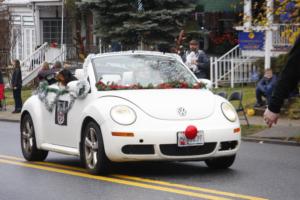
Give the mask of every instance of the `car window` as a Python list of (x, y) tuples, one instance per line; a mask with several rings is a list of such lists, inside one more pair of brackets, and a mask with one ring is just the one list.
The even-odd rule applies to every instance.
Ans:
[(93, 62), (96, 79), (102, 81), (106, 83), (111, 82), (118, 84), (124, 85), (141, 84), (142, 86), (146, 86), (150, 84), (157, 85), (163, 83), (175, 81), (184, 81), (190, 84), (193, 84), (197, 82), (193, 75), (191, 73), (184, 65), (175, 59), (169, 57), (150, 55), (114, 55), (112, 56), (94, 58), (92, 62)]

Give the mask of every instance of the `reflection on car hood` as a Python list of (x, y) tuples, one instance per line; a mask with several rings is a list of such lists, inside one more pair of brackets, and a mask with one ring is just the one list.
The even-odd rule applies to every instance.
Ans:
[(208, 90), (202, 89), (164, 89), (158, 90), (150, 89), (148, 90), (127, 90), (111, 92), (109, 96), (113, 96), (125, 99), (130, 102), (134, 104), (142, 110), (147, 114), (155, 118), (165, 120), (193, 120), (207, 118), (214, 112), (215, 100), (214, 94)]

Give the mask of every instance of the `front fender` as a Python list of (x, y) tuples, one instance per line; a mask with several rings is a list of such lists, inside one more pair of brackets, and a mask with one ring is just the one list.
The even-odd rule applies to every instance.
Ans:
[(45, 109), (45, 106), (38, 97), (37, 95), (34, 95), (27, 99), (23, 105), (22, 111), (21, 114), (21, 120), (25, 114), (28, 113), (31, 117), (33, 121), (35, 135), (37, 148), (39, 148), (42, 143), (44, 139), (43, 130), (47, 127), (44, 127), (44, 123), (38, 123), (42, 118), (43, 120), (43, 113)]
[[(85, 125), (86, 119), (90, 118), (94, 120), (100, 127), (102, 133), (103, 141), (104, 139), (104, 144), (108, 144), (105, 142), (111, 133), (112, 128), (115, 126), (121, 126), (117, 124), (111, 119), (110, 112), (111, 108), (117, 105), (126, 105), (137, 110), (137, 107), (131, 103), (121, 98), (115, 97), (109, 96), (111, 97), (101, 97), (96, 99), (92, 102), (85, 108), (84, 109), (81, 116), (81, 122), (82, 122), (80, 131), (81, 130), (83, 130)], [(77, 141), (81, 141), (82, 131), (79, 137)], [(105, 149), (106, 151), (106, 146)]]

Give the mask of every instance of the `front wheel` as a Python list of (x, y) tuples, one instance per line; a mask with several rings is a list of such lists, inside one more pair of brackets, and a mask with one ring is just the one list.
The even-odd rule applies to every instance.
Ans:
[(48, 151), (41, 150), (37, 149), (36, 144), (36, 139), (35, 135), (33, 122), (31, 116), (28, 114), (24, 114), (26, 115), (22, 117), (21, 122), (21, 147), (24, 158), (29, 161), (41, 161), (45, 160), (48, 154)]
[(104, 174), (108, 172), (110, 164), (110, 162), (105, 153), (102, 135), (99, 126), (95, 122), (91, 121), (87, 125), (84, 130), (84, 132), (82, 144), (82, 160), (84, 164), (88, 171), (92, 174)]
[(234, 163), (236, 155), (231, 155), (233, 156), (230, 156), (214, 158), (206, 160), (205, 161), (206, 165), (210, 168), (215, 169), (226, 169), (228, 168)]

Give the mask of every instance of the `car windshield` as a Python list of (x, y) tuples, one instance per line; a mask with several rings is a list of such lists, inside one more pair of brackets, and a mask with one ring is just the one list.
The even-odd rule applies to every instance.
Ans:
[(177, 81), (185, 82), (189, 84), (195, 84), (197, 81), (188, 69), (184, 65), (174, 58), (164, 56), (148, 55), (142, 55), (117, 55), (97, 58), (93, 59), (93, 63), (95, 71), (96, 78), (99, 82), (100, 79), (103, 83), (113, 83), (121, 85), (128, 85), (139, 84), (143, 86), (146, 86), (150, 84), (154, 85), (154, 86), (159, 84)]

